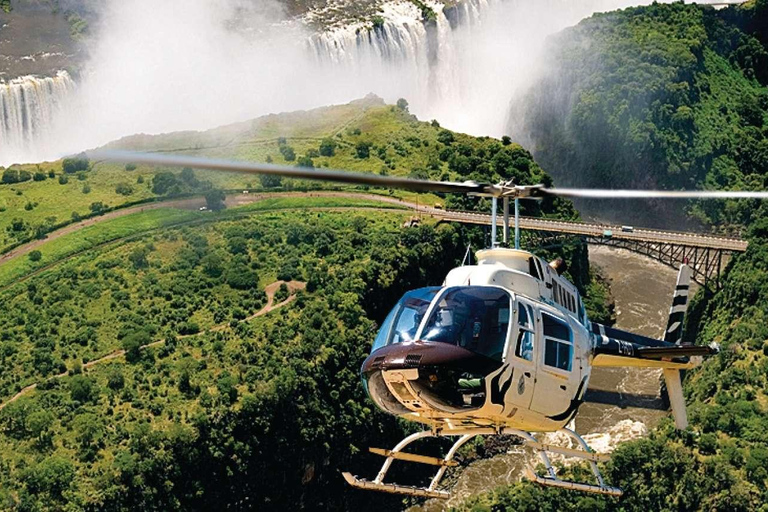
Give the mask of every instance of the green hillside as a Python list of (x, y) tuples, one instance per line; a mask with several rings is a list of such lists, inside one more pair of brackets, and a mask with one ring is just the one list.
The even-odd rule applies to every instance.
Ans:
[[(681, 189), (700, 188), (765, 189), (768, 157), (768, 51), (755, 37), (765, 37), (759, 32), (747, 33), (765, 26), (768, 10), (763, 0), (741, 8), (732, 8), (722, 11), (679, 3), (636, 8), (596, 15), (551, 39), (547, 70), (528, 96), (516, 104), (514, 117), (529, 121), (518, 127), (519, 138), (528, 137), (537, 161), (561, 183), (580, 186)], [(756, 204), (747, 200), (690, 205), (690, 216), (716, 229), (725, 231), (752, 220)], [(658, 212), (657, 224), (679, 223), (679, 205), (649, 205)], [(648, 204), (627, 207), (618, 203), (607, 205), (584, 204), (594, 212), (614, 209), (631, 218), (633, 211), (648, 211)]]
[[(434, 179), (463, 181), (467, 179), (496, 182), (512, 178), (521, 183), (552, 182), (534, 161), (529, 153), (516, 144), (503, 145), (501, 141), (487, 138), (476, 138), (442, 129), (436, 123), (420, 122), (405, 109), (386, 105), (378, 98), (373, 97), (348, 104), (302, 112), (279, 114), (203, 132), (183, 132), (157, 136), (131, 136), (107, 147), (147, 151), (182, 152), (186, 154), (338, 169)], [(83, 218), (128, 205), (191, 195), (200, 195), (210, 188), (256, 192), (268, 189), (327, 189), (340, 187), (292, 180), (262, 181), (257, 178), (199, 171), (185, 175), (174, 169), (156, 169), (144, 166), (112, 164), (73, 158), (65, 170), (64, 161), (0, 169), (0, 252)], [(543, 206), (528, 204), (524, 212), (531, 215), (553, 214), (575, 218), (575, 210), (565, 201), (548, 201)], [(373, 191), (431, 204), (444, 201), (433, 195), (417, 195), (405, 192)], [(448, 206), (489, 209), (488, 202), (449, 197)], [(166, 173), (160, 181), (153, 179), (158, 172)]]
[[(81, 510), (356, 509), (372, 504), (396, 507), (401, 499), (357, 492), (345, 485), (338, 472), (371, 473), (377, 461), (360, 453), (370, 446), (395, 443), (409, 427), (377, 411), (365, 396), (357, 373), (378, 325), (403, 291), (438, 282), (463, 257), (467, 244), (483, 245), (482, 230), (425, 221), (417, 228), (402, 228), (411, 214), (367, 198), (278, 196), (240, 207), (214, 213), (161, 208), (108, 219), (40, 244), (37, 255), (20, 256), (0, 265), (0, 363), (0, 448), (5, 455), (0, 470), (0, 510)], [(113, 146), (331, 167), (441, 179), (491, 181), (514, 178), (521, 183), (551, 182), (523, 148), (511, 143), (453, 133), (412, 117), (404, 106), (392, 107), (370, 99), (349, 105), (271, 117), (207, 132), (124, 139)], [(111, 208), (132, 202), (112, 195), (117, 184), (133, 179), (142, 198), (169, 198), (201, 193), (210, 188), (265, 191), (308, 188), (309, 184), (286, 180), (279, 182), (188, 171), (71, 161), (41, 165), (57, 177), (0, 186), (0, 197), (38, 197), (34, 209), (12, 212), (34, 226), (43, 211), (77, 210), (88, 203), (82, 196), (103, 197)], [(574, 282), (595, 292), (590, 304), (593, 313), (604, 307), (604, 289), (591, 283), (585, 248), (566, 247)], [(529, 213), (565, 218), (578, 217), (569, 201), (549, 201), (529, 206)], [(484, 203), (451, 197), (420, 196), (420, 200), (475, 209)], [(56, 193), (74, 182), (90, 184), (91, 192)], [(58, 175), (73, 166), (85, 168), (68, 174), (71, 183), (58, 184)]]

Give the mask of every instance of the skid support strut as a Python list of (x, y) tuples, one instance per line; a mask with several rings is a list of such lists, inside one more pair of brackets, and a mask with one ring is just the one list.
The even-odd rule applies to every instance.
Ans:
[[(547, 476), (540, 476), (530, 467), (526, 467), (526, 477), (542, 485), (558, 487), (586, 492), (618, 496), (622, 494), (621, 489), (606, 485), (596, 463), (608, 460), (610, 456), (593, 453), (584, 440), (572, 430), (566, 428), (561, 430), (576, 442), (580, 449), (543, 444), (528, 432), (516, 429), (506, 428), (498, 430), (490, 428), (476, 428), (472, 429), (444, 431), (425, 431), (410, 435), (400, 442), (391, 450), (371, 448), (371, 452), (386, 458), (376, 478), (372, 481), (358, 478), (347, 472), (343, 473), (345, 480), (355, 488), (419, 497), (448, 499), (451, 493), (437, 488), (447, 469), (459, 465), (453, 460), (457, 451), (470, 440), (479, 435), (511, 434), (522, 438), (524, 443), (536, 452), (547, 471)], [(428, 487), (418, 487), (387, 483), (384, 480), (394, 460), (399, 460), (436, 466), (440, 467)], [(558, 478), (547, 452), (555, 453), (588, 461), (598, 485), (566, 481)], [(402, 451), (414, 441), (430, 437), (458, 437), (444, 458), (419, 455)]]

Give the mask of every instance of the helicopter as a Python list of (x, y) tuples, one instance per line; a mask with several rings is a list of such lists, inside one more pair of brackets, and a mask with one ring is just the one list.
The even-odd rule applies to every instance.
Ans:
[[(695, 346), (681, 342), (691, 280), (691, 267), (681, 264), (664, 338), (655, 339), (590, 321), (578, 289), (563, 276), (567, 266), (561, 258), (550, 262), (520, 248), (519, 201), (555, 197), (583, 198), (768, 199), (768, 192), (726, 191), (658, 191), (548, 188), (541, 185), (519, 185), (512, 183), (443, 182), (322, 169), (313, 169), (175, 155), (110, 151), (92, 152), (93, 159), (163, 166), (186, 167), (236, 173), (277, 175), (295, 178), (404, 189), (413, 191), (468, 194), (492, 199), (491, 247), (478, 251), (476, 265), (462, 265), (450, 271), (441, 285), (409, 291), (395, 304), (383, 323), (361, 368), (362, 386), (375, 405), (387, 413), (424, 425), (426, 429), (408, 436), (391, 449), (370, 448), (371, 452), (386, 459), (376, 477), (370, 481), (343, 471), (342, 477), (355, 488), (426, 498), (449, 498), (452, 493), (438, 487), (448, 468), (458, 466), (454, 458), (460, 448), (477, 436), (515, 435), (536, 452), (546, 472), (543, 476), (528, 464), (525, 477), (541, 485), (619, 497), (623, 491), (606, 483), (596, 463), (608, 460), (609, 455), (595, 453), (575, 430), (568, 427), (584, 401), (593, 367), (641, 367), (662, 369), (676, 429), (686, 429), (688, 422), (680, 372), (699, 366), (705, 357), (718, 353), (718, 346)], [(438, 467), (428, 487), (420, 487), (384, 482), (394, 460)], [(551, 453), (588, 461), (595, 482), (577, 482), (560, 479), (550, 459)], [(428, 438), (457, 438), (443, 458), (403, 451), (412, 443)], [(510, 201), (514, 200), (514, 248), (503, 247), (497, 240), (497, 212), (499, 198), (503, 204), (503, 240), (508, 241), (510, 229)], [(561, 432), (571, 441), (567, 447), (540, 442), (533, 434)]]

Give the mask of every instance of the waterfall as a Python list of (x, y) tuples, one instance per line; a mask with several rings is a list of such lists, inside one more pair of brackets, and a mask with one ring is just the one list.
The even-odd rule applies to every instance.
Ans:
[(308, 48), (319, 65), (337, 69), (336, 81), (357, 83), (360, 87), (358, 95), (373, 91), (391, 102), (402, 96), (410, 101), (415, 113), (421, 116), (435, 116), (438, 110), (427, 106), (444, 105), (459, 106), (466, 90), (471, 84), (466, 79), (465, 52), (461, 50), (462, 41), (481, 31), (484, 15), (490, 7), (504, 0), (465, 0), (449, 6), (435, 2), (425, 3), (434, 13), (434, 17), (426, 21), (420, 8), (410, 1), (395, 0), (381, 5), (379, 15), (372, 20), (328, 28), (309, 37)]
[(74, 88), (74, 82), (66, 71), (59, 71), (55, 77), (40, 78), (32, 76), (21, 77), (6, 83), (0, 83), (0, 164), (13, 164), (16, 159), (26, 161), (40, 149), (42, 144), (50, 138), (55, 120), (65, 107), (67, 100)]

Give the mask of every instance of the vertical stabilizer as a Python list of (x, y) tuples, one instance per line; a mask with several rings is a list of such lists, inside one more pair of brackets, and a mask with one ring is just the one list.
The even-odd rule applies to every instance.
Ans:
[(681, 374), (680, 370), (672, 369), (664, 369), (663, 372), (670, 404), (674, 419), (676, 428), (684, 430), (688, 425), (686, 406), (683, 394), (681, 379)]
[(691, 269), (687, 264), (681, 265), (675, 290), (672, 305), (670, 310), (668, 324), (665, 332), (664, 341), (673, 344), (680, 344), (682, 339), (683, 331), (684, 319), (688, 304), (691, 276)]

